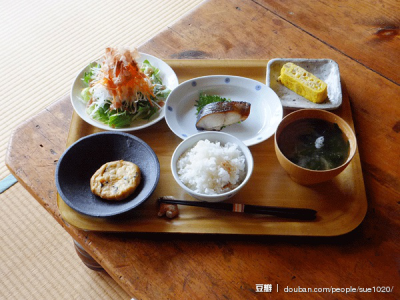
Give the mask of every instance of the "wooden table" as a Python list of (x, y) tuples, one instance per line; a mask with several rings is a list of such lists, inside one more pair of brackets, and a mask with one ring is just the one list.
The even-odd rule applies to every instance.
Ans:
[[(343, 90), (350, 99), (368, 201), (368, 211), (362, 224), (350, 233), (336, 237), (311, 237), (219, 235), (196, 235), (86, 232), (65, 224), (61, 218), (56, 203), (54, 172), (57, 160), (64, 151), (73, 109), (66, 95), (38, 115), (18, 126), (11, 137), (6, 158), (7, 166), (19, 181), (81, 246), (92, 257), (133, 297), (140, 299), (181, 299), (208, 298), (212, 299), (293, 298), (284, 288), (363, 288), (368, 293), (354, 292), (347, 294), (343, 291), (296, 294), (296, 298), (317, 297), (327, 299), (357, 298), (362, 299), (400, 299), (399, 252), (400, 146), (400, 54), (400, 5), (398, 1), (304, 1), (296, 3), (292, 1), (213, 1), (206, 2), (175, 24), (141, 46), (139, 50), (166, 59), (269, 59), (280, 57), (331, 58), (339, 64)], [(257, 284), (272, 284), (272, 292), (257, 292)], [(390, 287), (390, 293), (376, 293), (380, 287)]]

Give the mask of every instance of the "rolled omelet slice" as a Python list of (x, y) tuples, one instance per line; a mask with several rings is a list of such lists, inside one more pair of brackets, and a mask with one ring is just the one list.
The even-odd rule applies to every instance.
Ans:
[(293, 63), (285, 63), (281, 69), (280, 75), (278, 79), (282, 84), (299, 95), (314, 103), (320, 103), (324, 101), (327, 97), (327, 84), (323, 81), (311, 73), (298, 66)]

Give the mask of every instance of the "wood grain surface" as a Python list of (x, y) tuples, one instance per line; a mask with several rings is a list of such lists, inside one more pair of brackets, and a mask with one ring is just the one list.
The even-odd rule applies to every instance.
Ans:
[[(343, 236), (326, 238), (282, 237), (262, 237), (164, 234), (124, 234), (85, 232), (67, 225), (61, 220), (56, 203), (56, 189), (54, 183), (54, 169), (58, 158), (65, 149), (72, 112), (67, 96), (38, 115), (22, 124), (16, 129), (10, 141), (6, 161), (11, 171), (24, 186), (114, 279), (135, 299), (278, 299), (293, 296), (284, 292), (284, 288), (346, 288), (351, 287), (370, 288), (384, 285), (394, 289), (389, 293), (310, 293), (296, 294), (296, 298), (349, 299), (400, 299), (399, 251), (400, 147), (400, 134), (399, 75), (395, 68), (399, 66), (399, 1), (309, 1), (298, 3), (290, 1), (205, 1), (205, 3), (175, 24), (140, 47), (140, 51), (166, 59), (196, 58), (215, 59), (268, 59), (281, 57), (330, 58), (339, 64), (343, 89), (347, 91), (351, 105), (368, 201), (368, 212), (363, 222), (357, 229)], [(273, 284), (273, 293), (257, 293), (256, 284)]]

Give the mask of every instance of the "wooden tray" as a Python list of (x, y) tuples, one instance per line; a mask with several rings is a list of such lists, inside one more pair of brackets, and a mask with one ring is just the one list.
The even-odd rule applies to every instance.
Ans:
[[(132, 132), (151, 146), (159, 158), (161, 169), (161, 174), (159, 184), (154, 193), (144, 204), (128, 213), (117, 218), (93, 218), (82, 215), (73, 210), (58, 196), (57, 201), (62, 218), (71, 225), (88, 231), (182, 233), (268, 235), (317, 236), (334, 236), (344, 234), (354, 229), (362, 222), (367, 210), (367, 203), (360, 161), (358, 151), (347, 169), (332, 181), (309, 187), (298, 185), (291, 180), (279, 164), (274, 151), (273, 137), (259, 144), (249, 147), (254, 157), (255, 168), (249, 183), (235, 196), (228, 201), (258, 205), (270, 205), (309, 208), (319, 211), (316, 221), (295, 221), (266, 216), (226, 212), (202, 208), (179, 206), (180, 216), (172, 220), (157, 216), (158, 208), (156, 201), (158, 197), (168, 195), (181, 199), (193, 199), (184, 192), (173, 179), (170, 168), (170, 161), (173, 151), (181, 141), (169, 128), (164, 119), (158, 123), (143, 130)], [(252, 78), (265, 84), (267, 60), (167, 60), (166, 62), (173, 68), (181, 82), (200, 76), (217, 74), (235, 75)], [(85, 135), (100, 131), (83, 121), (75, 112), (72, 117), (67, 146)], [(341, 107), (333, 112), (341, 116), (354, 128), (349, 101), (346, 91), (343, 91), (343, 102)]]

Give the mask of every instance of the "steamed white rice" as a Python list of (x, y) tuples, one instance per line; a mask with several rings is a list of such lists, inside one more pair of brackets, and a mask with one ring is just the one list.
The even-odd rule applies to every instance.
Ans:
[(187, 187), (196, 192), (209, 195), (227, 192), (237, 187), (244, 179), (246, 175), (245, 166), (245, 157), (237, 145), (233, 143), (227, 143), (223, 145), (219, 142), (211, 142), (207, 139), (198, 141), (196, 145), (182, 154), (177, 163), (177, 170), (179, 178)]

